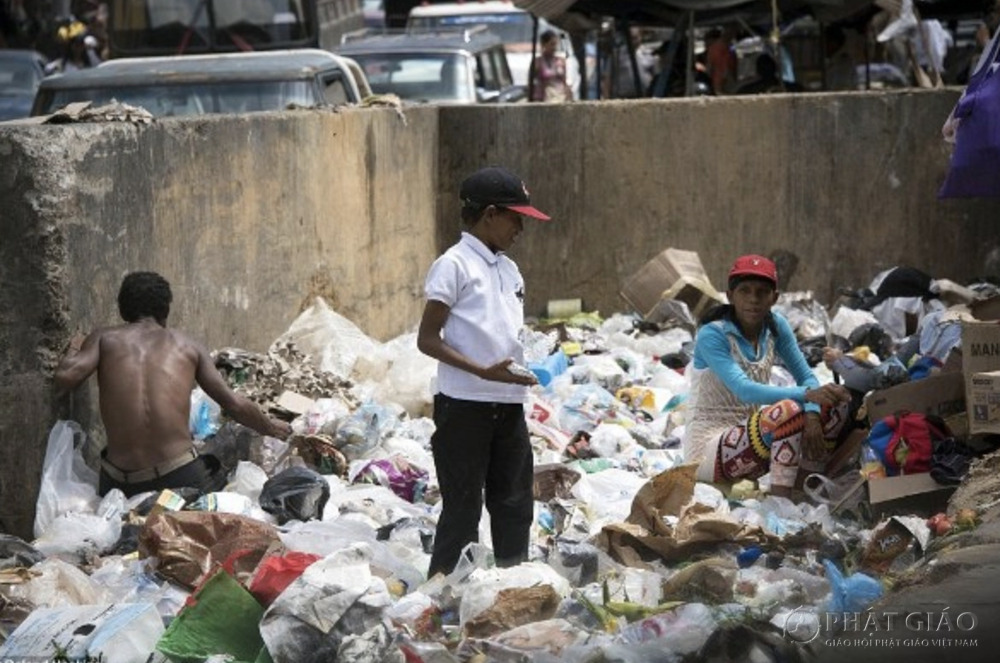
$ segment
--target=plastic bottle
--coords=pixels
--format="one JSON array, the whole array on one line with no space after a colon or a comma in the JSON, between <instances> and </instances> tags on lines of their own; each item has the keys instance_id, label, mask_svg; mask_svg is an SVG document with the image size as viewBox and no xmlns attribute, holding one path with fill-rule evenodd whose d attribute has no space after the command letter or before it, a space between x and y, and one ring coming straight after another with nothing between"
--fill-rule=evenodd
<instances>
[{"instance_id":1,"label":"plastic bottle","mask_svg":"<svg viewBox=\"0 0 1000 663\"><path fill-rule=\"evenodd\" d=\"M886 469L875 451L867 443L862 446L861 457L861 466L860 473L867 479L874 479L886 477Z\"/></svg>"}]
</instances>

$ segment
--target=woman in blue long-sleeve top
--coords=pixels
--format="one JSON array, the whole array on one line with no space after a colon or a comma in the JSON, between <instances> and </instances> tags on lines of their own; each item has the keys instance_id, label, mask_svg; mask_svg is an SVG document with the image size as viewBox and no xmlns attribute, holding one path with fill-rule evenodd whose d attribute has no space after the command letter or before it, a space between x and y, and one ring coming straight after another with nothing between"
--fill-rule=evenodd
<instances>
[{"instance_id":1,"label":"woman in blue long-sleeve top","mask_svg":"<svg viewBox=\"0 0 1000 663\"><path fill-rule=\"evenodd\" d=\"M789 497L801 470L821 469L846 420L849 391L837 384L820 385L798 347L793 331L785 317L771 310L777 299L777 269L772 261L756 254L738 257L730 271L727 293L730 303L713 311L698 330L693 360L688 421L684 441L685 461L698 464L697 479L710 482L729 482L757 478L771 471L771 493ZM773 364L778 356L796 380L796 386L769 385Z\"/></svg>"}]
</instances>

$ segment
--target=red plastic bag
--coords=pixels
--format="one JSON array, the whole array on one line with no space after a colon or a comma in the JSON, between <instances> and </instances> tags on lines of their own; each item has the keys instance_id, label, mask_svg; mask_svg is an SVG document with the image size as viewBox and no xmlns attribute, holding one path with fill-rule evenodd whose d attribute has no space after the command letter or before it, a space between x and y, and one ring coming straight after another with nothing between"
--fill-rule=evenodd
<instances>
[{"instance_id":1,"label":"red plastic bag","mask_svg":"<svg viewBox=\"0 0 1000 663\"><path fill-rule=\"evenodd\" d=\"M313 563L322 558L317 555L294 551L279 555L266 556L260 563L249 585L249 592L265 607L269 606L274 600L281 593Z\"/></svg>"}]
</instances>

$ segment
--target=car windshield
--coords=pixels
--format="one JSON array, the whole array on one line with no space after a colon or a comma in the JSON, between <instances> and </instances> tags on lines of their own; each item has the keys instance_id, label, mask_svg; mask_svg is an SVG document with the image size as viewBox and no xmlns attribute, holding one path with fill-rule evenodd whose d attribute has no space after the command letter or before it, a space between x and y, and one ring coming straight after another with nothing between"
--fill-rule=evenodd
<instances>
[{"instance_id":1,"label":"car windshield","mask_svg":"<svg viewBox=\"0 0 1000 663\"><path fill-rule=\"evenodd\" d=\"M17 93L32 92L36 87L39 81L39 77L37 72L30 62L22 62L10 60L0 60L0 93Z\"/></svg>"},{"instance_id":2,"label":"car windshield","mask_svg":"<svg viewBox=\"0 0 1000 663\"><path fill-rule=\"evenodd\" d=\"M508 45L525 44L529 50L532 41L533 25L530 15L526 12L503 12L501 13L484 13L426 17L415 17L411 19L410 27L418 29L437 29L441 28L456 29L467 29L482 25L487 26L488 30L500 37L501 41Z\"/></svg>"},{"instance_id":3,"label":"car windshield","mask_svg":"<svg viewBox=\"0 0 1000 663\"><path fill-rule=\"evenodd\" d=\"M50 113L72 102L91 101L98 105L116 101L144 108L157 117L211 113L236 113L285 109L290 105L309 107L319 103L315 95L313 85L308 81L276 81L264 82L249 81L228 83L131 86L112 86L82 89L56 90L41 113Z\"/></svg>"},{"instance_id":4,"label":"car windshield","mask_svg":"<svg viewBox=\"0 0 1000 663\"><path fill-rule=\"evenodd\" d=\"M403 99L413 101L475 101L475 93L468 72L467 56L450 53L381 53L376 54L351 54L364 70L373 91L380 94L393 93Z\"/></svg>"}]
</instances>

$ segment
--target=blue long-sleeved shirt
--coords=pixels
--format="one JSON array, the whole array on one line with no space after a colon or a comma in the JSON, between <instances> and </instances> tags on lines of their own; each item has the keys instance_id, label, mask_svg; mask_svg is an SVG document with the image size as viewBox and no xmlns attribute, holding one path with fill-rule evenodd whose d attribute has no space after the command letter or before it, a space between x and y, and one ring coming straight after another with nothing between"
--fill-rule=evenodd
<instances>
[{"instance_id":1,"label":"blue long-sleeved shirt","mask_svg":"<svg viewBox=\"0 0 1000 663\"><path fill-rule=\"evenodd\" d=\"M775 351L795 379L797 387L783 387L758 383L751 379L733 359L728 337L734 337L740 350L748 360L755 361L762 359L767 340L773 332L766 324L758 340L757 349L741 332L735 323L727 319L718 320L702 326L697 333L693 364L696 369L711 369L733 394L744 403L769 404L785 399L791 399L803 404L806 411L819 412L818 404L804 401L807 390L819 387L819 383L798 346L791 326L781 314L772 311L777 331L775 338Z\"/></svg>"}]
</instances>

